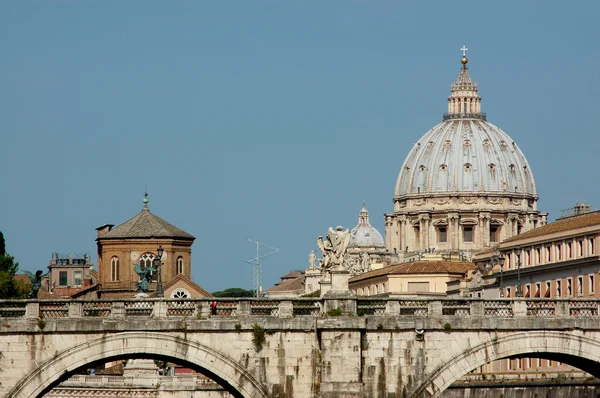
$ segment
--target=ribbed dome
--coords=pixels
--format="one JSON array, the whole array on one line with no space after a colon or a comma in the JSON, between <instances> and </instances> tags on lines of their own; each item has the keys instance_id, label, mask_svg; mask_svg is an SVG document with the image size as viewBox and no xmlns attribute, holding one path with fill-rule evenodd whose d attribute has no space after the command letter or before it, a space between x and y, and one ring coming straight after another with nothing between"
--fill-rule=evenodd
<instances>
[{"instance_id":1,"label":"ribbed dome","mask_svg":"<svg viewBox=\"0 0 600 398\"><path fill-rule=\"evenodd\" d=\"M350 247L386 247L382 236L377 229L370 225L369 214L364 203L359 215L359 220L357 226L351 230Z\"/></svg>"},{"instance_id":2,"label":"ribbed dome","mask_svg":"<svg viewBox=\"0 0 600 398\"><path fill-rule=\"evenodd\" d=\"M477 84L471 81L467 66L468 60L465 55L467 49L463 47L462 67L457 81L451 85L451 94L448 98L448 113L444 114L444 121L425 134L414 146L404 162L397 181L395 192L396 199L411 194L461 192L488 193L514 193L536 197L534 178L527 161L520 149L506 133L486 120L486 114L481 112L481 102Z\"/></svg>"},{"instance_id":3,"label":"ribbed dome","mask_svg":"<svg viewBox=\"0 0 600 398\"><path fill-rule=\"evenodd\" d=\"M507 192L536 196L534 179L526 158L518 147L507 134L497 127L482 119L460 118L462 119L447 119L426 133L414 146L404 162L396 184L395 196L400 197L408 194L454 192L462 192L466 191L498 193Z\"/></svg>"}]
</instances>

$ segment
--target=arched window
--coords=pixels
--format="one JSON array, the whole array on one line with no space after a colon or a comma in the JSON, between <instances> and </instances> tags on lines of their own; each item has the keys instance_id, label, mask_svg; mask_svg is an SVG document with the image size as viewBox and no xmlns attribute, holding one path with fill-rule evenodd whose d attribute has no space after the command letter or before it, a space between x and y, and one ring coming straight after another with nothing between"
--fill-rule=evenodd
<instances>
[{"instance_id":1,"label":"arched window","mask_svg":"<svg viewBox=\"0 0 600 398\"><path fill-rule=\"evenodd\" d=\"M147 268L151 267L155 268L153 264L153 262L156 256L152 253L145 253L140 256L139 263L142 271L146 269ZM152 272L152 281L156 281L157 279L157 272Z\"/></svg>"},{"instance_id":2,"label":"arched window","mask_svg":"<svg viewBox=\"0 0 600 398\"><path fill-rule=\"evenodd\" d=\"M119 281L120 279L120 272L119 259L116 255L111 258L111 281Z\"/></svg>"},{"instance_id":3,"label":"arched window","mask_svg":"<svg viewBox=\"0 0 600 398\"><path fill-rule=\"evenodd\" d=\"M183 257L181 256L180 255L177 259L177 274L183 274Z\"/></svg>"}]
</instances>

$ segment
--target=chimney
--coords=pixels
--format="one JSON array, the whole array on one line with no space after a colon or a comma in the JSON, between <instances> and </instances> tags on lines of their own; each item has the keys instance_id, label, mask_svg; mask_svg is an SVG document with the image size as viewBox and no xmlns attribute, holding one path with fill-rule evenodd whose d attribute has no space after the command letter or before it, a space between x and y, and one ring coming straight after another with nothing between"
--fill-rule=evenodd
<instances>
[{"instance_id":1,"label":"chimney","mask_svg":"<svg viewBox=\"0 0 600 398\"><path fill-rule=\"evenodd\" d=\"M97 236L99 238L103 235L111 230L114 225L112 224L105 224L95 229L98 231Z\"/></svg>"},{"instance_id":2,"label":"chimney","mask_svg":"<svg viewBox=\"0 0 600 398\"><path fill-rule=\"evenodd\" d=\"M583 202L579 202L581 203L577 203L574 208L574 215L578 215L586 213L589 213L591 209L590 205L587 204Z\"/></svg>"}]
</instances>

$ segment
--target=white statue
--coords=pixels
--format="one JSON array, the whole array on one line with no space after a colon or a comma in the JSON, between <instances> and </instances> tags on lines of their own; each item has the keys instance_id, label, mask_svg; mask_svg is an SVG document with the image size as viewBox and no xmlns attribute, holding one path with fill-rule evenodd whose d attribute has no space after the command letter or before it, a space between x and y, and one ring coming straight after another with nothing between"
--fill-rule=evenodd
<instances>
[{"instance_id":1,"label":"white statue","mask_svg":"<svg viewBox=\"0 0 600 398\"><path fill-rule=\"evenodd\" d=\"M316 267L316 256L314 250L311 250L309 254L308 260L309 262L309 269L314 270Z\"/></svg>"},{"instance_id":2,"label":"white statue","mask_svg":"<svg viewBox=\"0 0 600 398\"><path fill-rule=\"evenodd\" d=\"M323 255L323 260L321 264L322 273L328 271L331 269L341 269L343 266L346 258L347 250L350 240L350 233L349 229L343 230L342 226L338 226L335 231L331 227L329 228L326 237L325 241L320 235L317 240L317 244Z\"/></svg>"},{"instance_id":3,"label":"white statue","mask_svg":"<svg viewBox=\"0 0 600 398\"><path fill-rule=\"evenodd\" d=\"M368 253L364 252L361 255L360 261L361 265L361 268L363 272L367 272L369 270L370 264L370 257Z\"/></svg>"}]
</instances>

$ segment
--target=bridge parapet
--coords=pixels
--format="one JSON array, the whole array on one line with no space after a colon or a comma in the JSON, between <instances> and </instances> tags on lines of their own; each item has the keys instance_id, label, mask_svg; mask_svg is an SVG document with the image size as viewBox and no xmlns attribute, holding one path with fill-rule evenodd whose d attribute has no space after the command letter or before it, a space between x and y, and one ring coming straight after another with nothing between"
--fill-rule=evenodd
<instances>
[{"instance_id":1,"label":"bridge parapet","mask_svg":"<svg viewBox=\"0 0 600 398\"><path fill-rule=\"evenodd\" d=\"M335 311L340 302L344 302L344 315L373 316L401 316L424 317L430 316L493 317L511 318L518 317L599 317L600 299L505 299L409 298L362 298L350 297L336 299L320 298L278 299L155 299L67 300L0 300L0 318L150 318L192 317L203 319L210 317L227 318L250 317L277 317L281 318L322 316L327 315L342 315ZM216 315L210 315L209 304L212 300L217 302Z\"/></svg>"}]
</instances>

